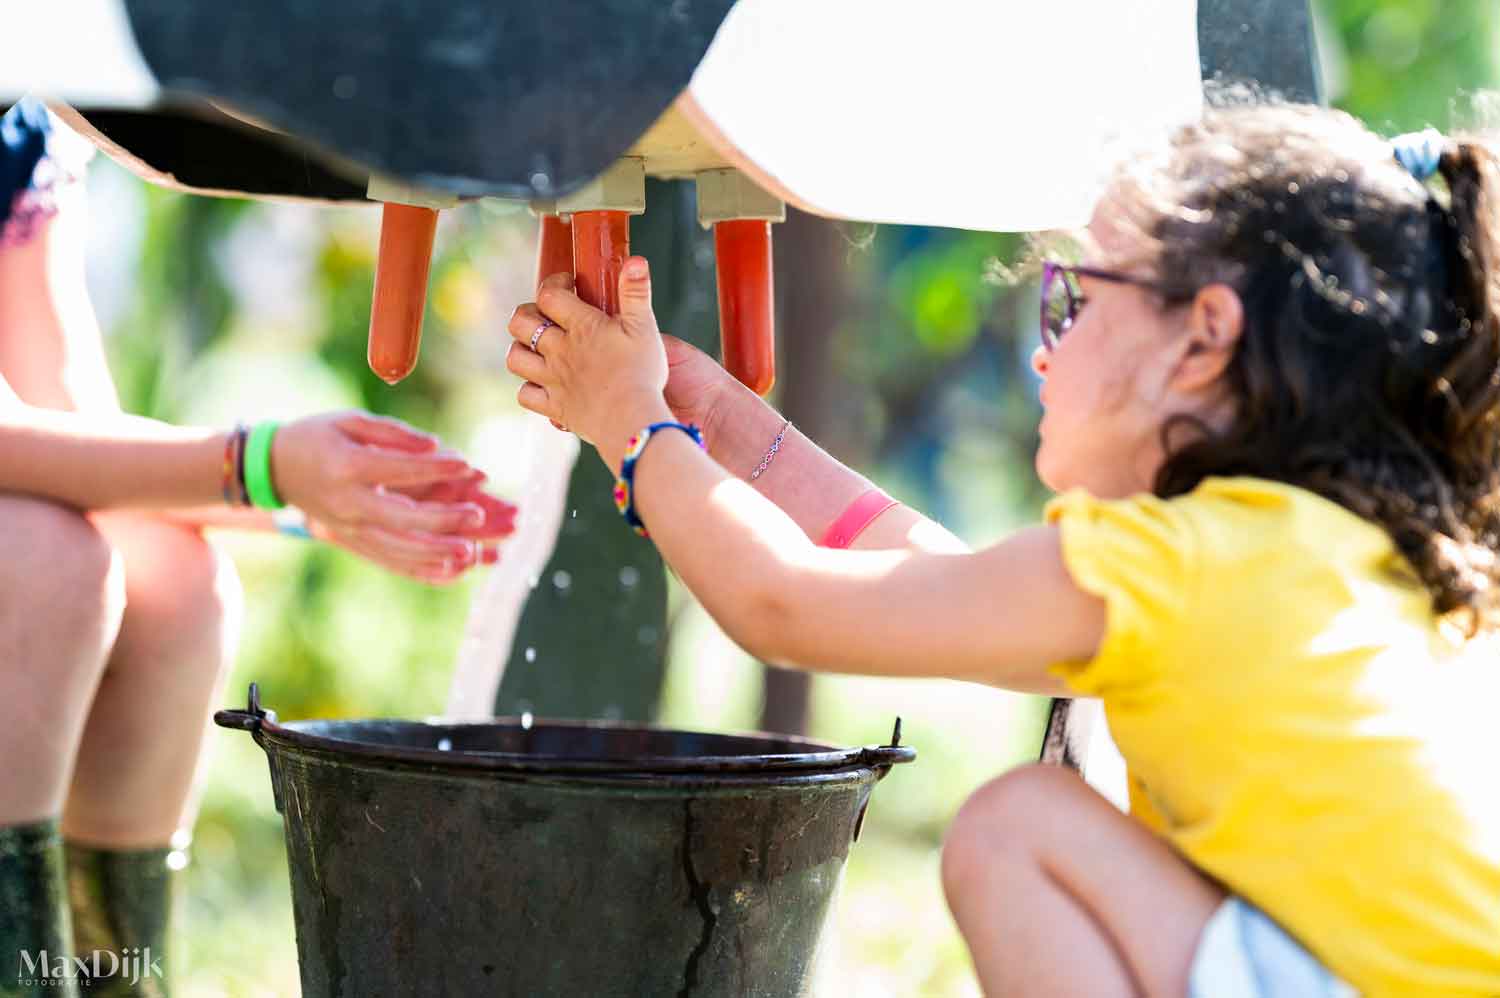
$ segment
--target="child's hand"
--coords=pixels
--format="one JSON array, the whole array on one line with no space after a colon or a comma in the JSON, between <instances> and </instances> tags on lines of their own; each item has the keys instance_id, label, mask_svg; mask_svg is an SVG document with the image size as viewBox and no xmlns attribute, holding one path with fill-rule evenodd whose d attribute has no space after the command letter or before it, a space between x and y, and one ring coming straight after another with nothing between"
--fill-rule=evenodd
<instances>
[{"instance_id":1,"label":"child's hand","mask_svg":"<svg viewBox=\"0 0 1500 998\"><path fill-rule=\"evenodd\" d=\"M515 507L481 492L482 474L456 453L441 448L439 440L395 420L356 411L305 418L280 427L273 442L272 475L282 499L307 513L310 533L399 573L435 583L452 581L473 565L493 562L498 556L483 542L505 536L514 531Z\"/></svg>"},{"instance_id":2,"label":"child's hand","mask_svg":"<svg viewBox=\"0 0 1500 998\"><path fill-rule=\"evenodd\" d=\"M668 374L667 357L652 309L649 274L645 259L633 256L623 266L619 284L620 315L614 318L578 299L565 275L551 276L540 285L537 302L524 304L514 311L507 328L515 340L507 356L507 369L526 380L517 394L522 407L550 418L596 446L611 469L617 472L629 437L651 422L672 418L663 396Z\"/></svg>"},{"instance_id":3,"label":"child's hand","mask_svg":"<svg viewBox=\"0 0 1500 998\"><path fill-rule=\"evenodd\" d=\"M752 394L731 374L710 356L678 338L663 334L669 373L664 393L665 400L678 421L700 426L712 451L725 410L743 399L739 397Z\"/></svg>"}]
</instances>

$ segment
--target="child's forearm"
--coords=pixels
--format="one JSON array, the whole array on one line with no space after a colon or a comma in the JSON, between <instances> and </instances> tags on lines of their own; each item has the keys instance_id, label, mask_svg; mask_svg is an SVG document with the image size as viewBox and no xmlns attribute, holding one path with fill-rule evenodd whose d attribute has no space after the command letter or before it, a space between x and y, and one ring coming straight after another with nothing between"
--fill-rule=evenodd
<instances>
[{"instance_id":1,"label":"child's forearm","mask_svg":"<svg viewBox=\"0 0 1500 998\"><path fill-rule=\"evenodd\" d=\"M793 427L788 430L771 464L751 485L780 508L814 541L820 541L843 510L874 485L866 478L834 458ZM786 420L750 390L738 386L720 407L708 440L711 455L732 474L746 480L762 461ZM861 549L909 548L949 553L968 550L964 543L939 525L910 508L900 504L879 515L850 547Z\"/></svg>"},{"instance_id":2,"label":"child's forearm","mask_svg":"<svg viewBox=\"0 0 1500 998\"><path fill-rule=\"evenodd\" d=\"M0 409L0 491L47 498L78 509L157 508L210 505L221 502L222 467L227 433L203 429L174 427L152 420L120 414L95 415L40 409L22 404L12 396Z\"/></svg>"},{"instance_id":3,"label":"child's forearm","mask_svg":"<svg viewBox=\"0 0 1500 998\"><path fill-rule=\"evenodd\" d=\"M183 525L198 528L207 528L261 532L278 532L278 525L270 512L259 508L220 505L185 507L159 510L159 518Z\"/></svg>"}]
</instances>

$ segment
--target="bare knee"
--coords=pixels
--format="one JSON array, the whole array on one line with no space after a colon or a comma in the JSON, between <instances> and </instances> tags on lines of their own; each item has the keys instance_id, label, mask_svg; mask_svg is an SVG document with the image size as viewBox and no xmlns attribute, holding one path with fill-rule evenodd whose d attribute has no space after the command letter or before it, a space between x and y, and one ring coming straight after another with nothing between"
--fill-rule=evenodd
<instances>
[{"instance_id":1,"label":"bare knee","mask_svg":"<svg viewBox=\"0 0 1500 998\"><path fill-rule=\"evenodd\" d=\"M31 661L56 661L61 669L73 663L96 672L118 632L126 602L123 563L108 541L82 513L43 499L0 495L0 535L6 555L0 561L0 644L37 657Z\"/></svg>"},{"instance_id":2,"label":"bare knee","mask_svg":"<svg viewBox=\"0 0 1500 998\"><path fill-rule=\"evenodd\" d=\"M168 666L187 658L195 663L194 667L224 666L223 650L239 618L243 599L232 561L194 529L139 515L111 515L98 518L103 531L125 561L127 606L120 653Z\"/></svg>"},{"instance_id":3,"label":"bare knee","mask_svg":"<svg viewBox=\"0 0 1500 998\"><path fill-rule=\"evenodd\" d=\"M985 889L1007 865L1036 863L1038 846L1048 834L1048 826L1062 815L1076 792L1092 793L1076 773L1056 766L1036 764L1018 767L984 784L964 802L947 833L942 852L942 882L951 907L957 908L970 891Z\"/></svg>"}]
</instances>

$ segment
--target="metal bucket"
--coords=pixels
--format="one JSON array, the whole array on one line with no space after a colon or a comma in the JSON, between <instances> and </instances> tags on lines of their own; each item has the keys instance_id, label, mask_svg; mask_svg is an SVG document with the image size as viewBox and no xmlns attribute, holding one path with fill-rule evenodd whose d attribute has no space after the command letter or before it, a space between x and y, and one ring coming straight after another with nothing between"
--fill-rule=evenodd
<instances>
[{"instance_id":1,"label":"metal bucket","mask_svg":"<svg viewBox=\"0 0 1500 998\"><path fill-rule=\"evenodd\" d=\"M268 757L276 805L284 819L303 992L306 998L353 996L791 996L808 994L820 936L851 844L856 837L874 785L894 764L914 760L914 750L899 745L899 719L890 746L845 749L786 737L719 735L606 722L535 722L529 718L458 724L387 720L277 722L251 684L248 709L219 711L216 724L249 731Z\"/></svg>"}]
</instances>

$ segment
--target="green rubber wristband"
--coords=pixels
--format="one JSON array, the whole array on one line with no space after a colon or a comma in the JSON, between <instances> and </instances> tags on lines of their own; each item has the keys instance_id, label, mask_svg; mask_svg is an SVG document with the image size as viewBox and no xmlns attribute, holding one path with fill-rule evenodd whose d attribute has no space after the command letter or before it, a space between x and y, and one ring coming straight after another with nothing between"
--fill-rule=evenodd
<instances>
[{"instance_id":1,"label":"green rubber wristband","mask_svg":"<svg viewBox=\"0 0 1500 998\"><path fill-rule=\"evenodd\" d=\"M258 508L274 510L281 509L285 505L278 497L273 483L270 465L272 441L279 425L273 421L257 423L250 432L245 445L244 460L244 475L246 491L252 504Z\"/></svg>"}]
</instances>

